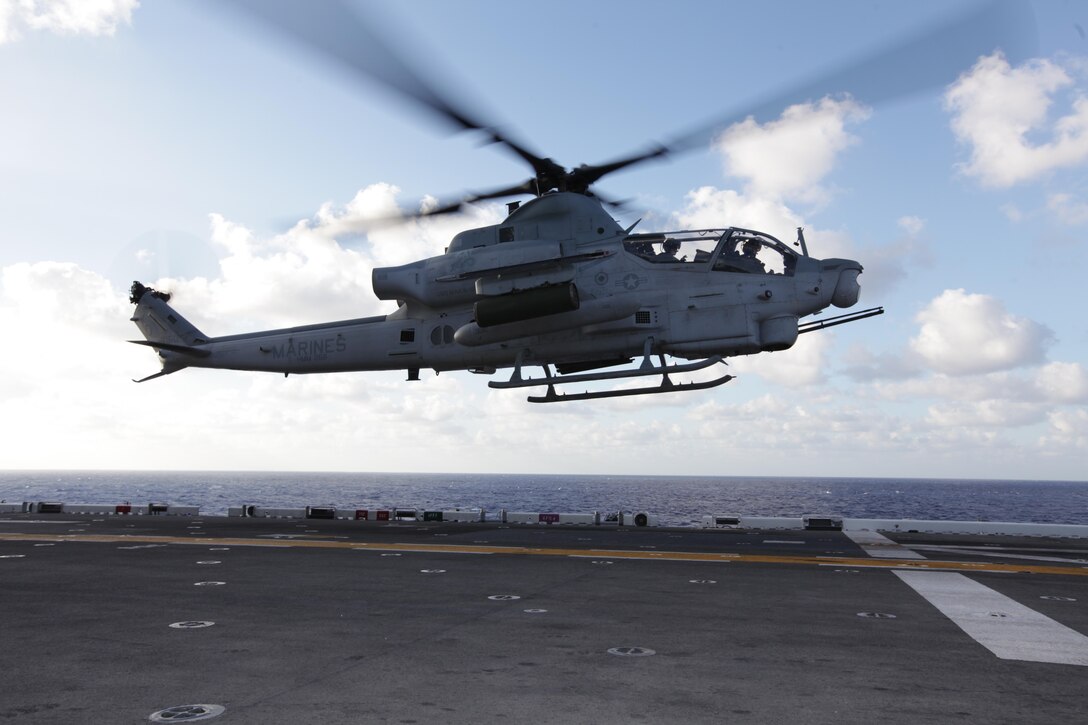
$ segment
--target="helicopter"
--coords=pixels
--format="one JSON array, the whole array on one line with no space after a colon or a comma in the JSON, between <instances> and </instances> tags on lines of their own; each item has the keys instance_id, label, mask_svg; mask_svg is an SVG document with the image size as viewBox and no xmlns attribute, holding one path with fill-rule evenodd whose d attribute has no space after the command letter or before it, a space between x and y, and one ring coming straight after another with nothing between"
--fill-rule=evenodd
<instances>
[{"instance_id":1,"label":"helicopter","mask_svg":"<svg viewBox=\"0 0 1088 725\"><path fill-rule=\"evenodd\" d=\"M812 257L800 226L792 246L763 231L732 226L668 231L636 231L639 222L622 228L608 208L618 206L591 188L604 176L640 163L698 146L708 135L705 127L611 162L567 169L458 106L417 73L347 6L334 2L301 5L249 0L239 3L244 14L360 75L381 82L461 129L481 133L532 167L533 175L522 183L439 204L417 216L452 213L480 201L530 195L529 201L510 201L502 222L456 233L443 254L399 266L374 268L371 283L375 297L398 304L391 314L217 337L204 334L169 305L170 295L134 281L131 286L132 320L146 339L130 341L156 350L162 370L135 382L151 380L191 367L301 374L405 369L408 381L419 381L421 370L468 371L486 376L511 368L508 378L487 383L494 389L545 388L546 393L528 396L529 403L545 403L704 390L734 379L720 369L730 357L789 350L800 335L883 314L882 306L806 321L831 306L846 310L859 303L862 264L856 260ZM891 69L933 45L943 47L984 22L999 30L1022 27L1022 19L1008 17L1011 4L998 2L759 104L756 111L782 107L785 100L813 89L856 81L856 67ZM869 95L889 99L943 80L944 65L915 73L906 85L875 82ZM565 386L655 377L653 384L576 392ZM679 383L670 377L715 368L715 378ZM709 125L715 130L748 115L747 111ZM525 369L538 367L543 376L530 377Z\"/></svg>"}]
</instances>

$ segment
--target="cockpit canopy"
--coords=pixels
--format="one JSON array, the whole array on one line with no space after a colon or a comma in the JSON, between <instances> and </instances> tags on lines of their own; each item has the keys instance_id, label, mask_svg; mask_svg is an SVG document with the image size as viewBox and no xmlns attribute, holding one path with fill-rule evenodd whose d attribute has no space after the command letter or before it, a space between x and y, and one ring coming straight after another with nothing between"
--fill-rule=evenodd
<instances>
[{"instance_id":1,"label":"cockpit canopy","mask_svg":"<svg viewBox=\"0 0 1088 725\"><path fill-rule=\"evenodd\" d=\"M781 274L793 276L799 254L775 238L760 231L735 228L693 230L629 235L624 241L625 251L653 264L688 265L702 265L714 271L755 274Z\"/></svg>"}]
</instances>

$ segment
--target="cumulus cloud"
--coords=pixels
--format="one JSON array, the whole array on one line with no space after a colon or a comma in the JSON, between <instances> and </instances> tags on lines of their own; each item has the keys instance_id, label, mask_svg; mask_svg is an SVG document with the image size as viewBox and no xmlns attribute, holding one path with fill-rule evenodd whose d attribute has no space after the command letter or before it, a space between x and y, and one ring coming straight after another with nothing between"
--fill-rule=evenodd
<instances>
[{"instance_id":1,"label":"cumulus cloud","mask_svg":"<svg viewBox=\"0 0 1088 725\"><path fill-rule=\"evenodd\" d=\"M73 263L39 262L35 263L18 263L4 268L0 274L0 297L7 312L13 316L12 323L18 322L25 325L34 325L50 322L63 324L67 328L81 328L87 330L114 329L113 321L119 310L123 310L123 302L102 277Z\"/></svg>"},{"instance_id":2,"label":"cumulus cloud","mask_svg":"<svg viewBox=\"0 0 1088 725\"><path fill-rule=\"evenodd\" d=\"M915 234L909 234L885 243L869 243L862 251L844 231L805 226L802 217L778 198L706 186L688 192L685 207L676 214L676 224L690 228L710 228L725 225L757 229L777 237L788 244L792 242L796 228L802 226L810 252L819 258L838 257L862 260L865 271L861 278L863 297L875 299L891 290L905 279L911 267L928 266L933 262L930 246ZM909 224L920 231L924 222L912 217Z\"/></svg>"},{"instance_id":3,"label":"cumulus cloud","mask_svg":"<svg viewBox=\"0 0 1088 725\"><path fill-rule=\"evenodd\" d=\"M1046 450L1075 448L1079 450L1088 449L1088 410L1081 408L1073 410L1057 410L1050 413L1048 417L1050 429L1047 435L1041 438L1040 445Z\"/></svg>"},{"instance_id":4,"label":"cumulus cloud","mask_svg":"<svg viewBox=\"0 0 1088 725\"><path fill-rule=\"evenodd\" d=\"M870 111L849 98L837 99L825 98L817 103L792 106L777 120L761 125L750 119L729 128L714 142L728 172L746 181L742 190L704 186L687 193L684 208L674 215L678 226L703 228L727 225L758 229L789 243L793 241L796 228L804 226L806 240L813 255L821 257L862 258L866 272L861 281L867 294L884 294L905 278L909 266L929 263L929 247L917 238L926 223L918 216L904 216L898 221L908 236L886 244L868 243L862 253L846 232L806 225L802 216L788 204L794 202L820 203L827 200L830 191L822 184L842 152L858 141L847 130L848 125L866 120Z\"/></svg>"},{"instance_id":5,"label":"cumulus cloud","mask_svg":"<svg viewBox=\"0 0 1088 725\"><path fill-rule=\"evenodd\" d=\"M972 403L948 403L930 406L926 420L930 424L940 427L968 428L972 427L1007 428L1033 424L1045 420L1046 409L1040 404L991 399Z\"/></svg>"},{"instance_id":6,"label":"cumulus cloud","mask_svg":"<svg viewBox=\"0 0 1088 725\"><path fill-rule=\"evenodd\" d=\"M1048 328L1031 320L1010 314L996 298L980 294L969 294L963 289L947 290L929 303L915 318L921 325L918 336L910 339L910 347L931 370L955 376L1005 370L1041 362L1053 336Z\"/></svg>"},{"instance_id":7,"label":"cumulus cloud","mask_svg":"<svg viewBox=\"0 0 1088 725\"><path fill-rule=\"evenodd\" d=\"M456 376L427 376L405 388L403 372L289 377L254 373L195 370L138 386L129 380L155 371L159 366L152 351L125 342L139 336L129 320L132 309L125 290L115 289L105 277L70 262L16 263L0 270L0 330L21 344L0 357L0 418L19 423L4 430L8 465L32 467L55 459L56 441L63 441L66 460L80 466L191 467L203 465L230 467L309 468L350 467L357 456L359 468L392 467L395 460L415 460L405 441L427 438L439 461L456 459L484 408ZM222 256L220 273L211 278L159 280L154 285L172 290L177 309L214 335L299 321L313 322L364 315L373 302L368 271L383 254L363 240L359 250L344 249L330 238L320 221L266 240L221 216L212 216L211 237ZM420 222L439 247L438 236L456 219ZM417 241L410 230L387 231L386 244L395 245L397 233L409 244ZM332 209L333 216L347 215L346 209Z\"/></svg>"},{"instance_id":8,"label":"cumulus cloud","mask_svg":"<svg viewBox=\"0 0 1088 725\"><path fill-rule=\"evenodd\" d=\"M941 374L924 375L918 374L911 378L890 382L879 381L874 391L884 399L905 401L930 398L960 402L979 402L995 399L1009 399L1022 401L1035 400L1033 385L1030 381L1007 372L1000 372L958 377ZM922 361L909 351L902 357L917 359L917 364L921 365Z\"/></svg>"},{"instance_id":9,"label":"cumulus cloud","mask_svg":"<svg viewBox=\"0 0 1088 725\"><path fill-rule=\"evenodd\" d=\"M396 199L400 189L382 182L360 190L346 205L324 204L312 218L301 221L284 233L261 238L245 226L217 214L210 215L210 235L213 246L219 250L219 274L214 278L166 279L159 282L176 294L175 303L200 310L206 319L240 318L276 325L334 319L338 317L357 317L388 311L392 303L378 301L371 292L371 273L374 267L397 265L442 253L454 235L463 229L497 222L503 216L498 205L480 205L459 216L447 215L389 223L403 213Z\"/></svg>"},{"instance_id":10,"label":"cumulus cloud","mask_svg":"<svg viewBox=\"0 0 1088 725\"><path fill-rule=\"evenodd\" d=\"M715 145L723 157L727 174L745 179L747 193L757 196L792 199L807 203L824 203L830 194L820 183L832 168L838 155L844 150L857 142L857 138L847 131L847 125L865 120L869 115L869 110L849 97L834 99L826 96L817 103L799 104L787 108L779 119L761 125L751 118L730 127L716 140Z\"/></svg>"},{"instance_id":11,"label":"cumulus cloud","mask_svg":"<svg viewBox=\"0 0 1088 725\"><path fill-rule=\"evenodd\" d=\"M418 219L397 224L385 223L367 229L376 219L388 220L402 214L396 199L399 189L389 184L374 184L359 191L347 205L325 204L312 219L301 221L285 233L261 239L245 226L213 213L210 218L212 244L221 251L217 278L159 279L153 286L174 292L176 304L207 334L214 335L251 329L254 325L281 326L359 317L391 312L395 303L378 301L371 292L371 273L375 267L401 264L441 253L455 233L465 228L496 222L502 217L497 205L480 206L459 217L447 216Z\"/></svg>"},{"instance_id":12,"label":"cumulus cloud","mask_svg":"<svg viewBox=\"0 0 1088 725\"><path fill-rule=\"evenodd\" d=\"M686 197L686 207L677 214L678 223L683 226L697 228L710 228L725 225L759 229L788 240L787 234L803 223L801 217L779 200L761 196L741 193L730 189L720 189L710 186L704 186L689 192ZM806 239L812 241L807 234Z\"/></svg>"},{"instance_id":13,"label":"cumulus cloud","mask_svg":"<svg viewBox=\"0 0 1088 725\"><path fill-rule=\"evenodd\" d=\"M1000 52L980 59L973 68L958 79L945 93L945 107L952 115L951 126L957 138L971 148L971 159L960 167L962 172L977 179L985 186L1006 187L1036 178L1054 169L1079 165L1088 161L1088 98L1078 94L1072 101L1070 112L1053 120L1048 117L1056 92L1074 86L1074 78L1060 65L1050 60L1035 59L1013 68ZM1049 140L1041 143L1032 142L1036 135L1049 135Z\"/></svg>"},{"instance_id":14,"label":"cumulus cloud","mask_svg":"<svg viewBox=\"0 0 1088 725\"><path fill-rule=\"evenodd\" d=\"M123 341L129 330L129 308L124 297L100 276L70 263L41 262L15 264L0 270L0 327L9 343L0 359L0 400L30 400L39 394L64 405L66 396L78 397L90 378L124 370L132 361L132 353ZM7 420L28 421L43 414L35 408L18 418L6 416Z\"/></svg>"},{"instance_id":15,"label":"cumulus cloud","mask_svg":"<svg viewBox=\"0 0 1088 725\"><path fill-rule=\"evenodd\" d=\"M804 233L810 252L819 257L844 257L851 258L857 255L857 248L847 234L837 230L822 229L804 225L802 217L782 201L771 197L708 186L703 186L688 193L685 199L685 207L675 214L675 224L689 228L711 228L726 225L760 230L778 238L788 245L794 241L797 228L804 226Z\"/></svg>"},{"instance_id":16,"label":"cumulus cloud","mask_svg":"<svg viewBox=\"0 0 1088 725\"><path fill-rule=\"evenodd\" d=\"M132 14L139 4L139 0L0 0L0 44L20 39L23 29L42 30L62 35L113 35L120 24L131 24Z\"/></svg>"},{"instance_id":17,"label":"cumulus cloud","mask_svg":"<svg viewBox=\"0 0 1088 725\"><path fill-rule=\"evenodd\" d=\"M827 364L826 359L833 335L825 334L802 334L791 349L773 353L739 357L731 359L730 364L738 374L753 373L778 386L795 388L816 385L825 381Z\"/></svg>"},{"instance_id":18,"label":"cumulus cloud","mask_svg":"<svg viewBox=\"0 0 1088 725\"><path fill-rule=\"evenodd\" d=\"M912 423L871 406L858 405L850 396L811 397L800 391L793 391L787 396L769 393L741 402L710 400L693 407L686 418L691 422L685 429L711 448L725 449L734 448L743 452L744 456L760 463L764 472L770 464L776 470L787 463L782 460L782 451L790 451L789 459L813 461L815 456L824 464L834 465L826 457L828 450L849 451L843 462L871 461L873 465L868 470L881 470L881 455L890 451L911 451L928 444ZM756 452L769 451L773 457L766 458Z\"/></svg>"},{"instance_id":19,"label":"cumulus cloud","mask_svg":"<svg viewBox=\"0 0 1088 725\"><path fill-rule=\"evenodd\" d=\"M1037 371L1034 382L1034 386L1043 399L1057 403L1072 404L1081 404L1088 403L1088 370L1081 363L1053 362L1042 367Z\"/></svg>"}]
</instances>

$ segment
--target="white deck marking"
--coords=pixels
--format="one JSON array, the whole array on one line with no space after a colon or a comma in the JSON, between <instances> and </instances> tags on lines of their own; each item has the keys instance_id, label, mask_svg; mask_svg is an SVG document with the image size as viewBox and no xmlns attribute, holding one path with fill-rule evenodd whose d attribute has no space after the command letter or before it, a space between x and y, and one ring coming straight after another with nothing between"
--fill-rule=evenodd
<instances>
[{"instance_id":1,"label":"white deck marking","mask_svg":"<svg viewBox=\"0 0 1088 725\"><path fill-rule=\"evenodd\" d=\"M994 558L1002 558L1069 563L1079 563L1085 561L1084 559L1074 559L1067 557L1044 556L1024 554L1009 553L1009 549L1002 550L982 549L952 546L926 546L913 547L922 550L964 555L983 556ZM1083 550L1076 553L1084 555Z\"/></svg>"},{"instance_id":2,"label":"white deck marking","mask_svg":"<svg viewBox=\"0 0 1088 725\"><path fill-rule=\"evenodd\" d=\"M867 554L875 558L896 559L926 559L922 555L905 547L875 531L863 530L844 530L843 533L862 548Z\"/></svg>"},{"instance_id":3,"label":"white deck marking","mask_svg":"<svg viewBox=\"0 0 1088 725\"><path fill-rule=\"evenodd\" d=\"M895 574L950 619L966 633L1001 659L1088 666L1088 637L1017 602L959 573L895 570Z\"/></svg>"}]
</instances>

